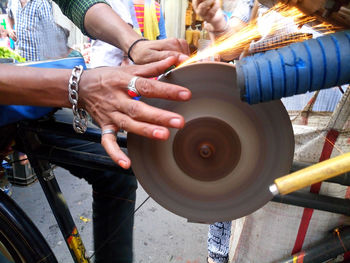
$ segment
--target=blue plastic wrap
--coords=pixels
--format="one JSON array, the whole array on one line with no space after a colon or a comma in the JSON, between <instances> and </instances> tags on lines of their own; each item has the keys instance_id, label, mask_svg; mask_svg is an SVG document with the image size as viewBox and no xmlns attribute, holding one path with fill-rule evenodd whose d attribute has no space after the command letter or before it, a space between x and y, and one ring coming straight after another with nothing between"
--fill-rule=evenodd
<instances>
[{"instance_id":1,"label":"blue plastic wrap","mask_svg":"<svg viewBox=\"0 0 350 263\"><path fill-rule=\"evenodd\" d=\"M245 90L243 99L251 104L287 97L312 91L325 89L350 83L350 31L347 30L298 43L279 49L269 51L245 58L237 63L237 75L238 85L241 89Z\"/></svg>"}]
</instances>

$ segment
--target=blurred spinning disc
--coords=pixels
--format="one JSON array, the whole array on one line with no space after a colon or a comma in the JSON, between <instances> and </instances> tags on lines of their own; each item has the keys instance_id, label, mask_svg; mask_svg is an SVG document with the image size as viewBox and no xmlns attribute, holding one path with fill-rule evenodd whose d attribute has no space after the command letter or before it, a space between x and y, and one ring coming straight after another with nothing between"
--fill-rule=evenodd
<instances>
[{"instance_id":1,"label":"blurred spinning disc","mask_svg":"<svg viewBox=\"0 0 350 263\"><path fill-rule=\"evenodd\" d=\"M146 103L156 107L179 113L186 119L186 125L182 130L171 129L170 138L166 141L151 140L134 134L128 134L128 148L133 170L142 186L154 200L167 209L194 222L204 222L208 223L232 220L249 214L261 207L272 198L268 188L274 179L288 173L292 163L294 150L294 140L292 128L287 112L280 101L274 101L251 106L241 101L239 91L236 87L236 70L231 64L210 62L194 64L179 68L162 77L161 81L181 85L190 89L192 93L192 99L187 102L178 102L156 99L142 99Z\"/></svg>"}]
</instances>

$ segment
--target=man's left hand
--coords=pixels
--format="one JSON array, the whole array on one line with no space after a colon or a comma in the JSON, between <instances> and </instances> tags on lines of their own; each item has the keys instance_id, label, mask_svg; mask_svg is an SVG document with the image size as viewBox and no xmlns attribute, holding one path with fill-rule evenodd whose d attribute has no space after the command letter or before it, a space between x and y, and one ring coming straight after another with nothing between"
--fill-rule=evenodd
<instances>
[{"instance_id":1,"label":"man's left hand","mask_svg":"<svg viewBox=\"0 0 350 263\"><path fill-rule=\"evenodd\" d=\"M169 39L158 40L150 41L141 41L136 44L131 51L130 55L136 64L143 64L160 61L165 59L169 57L177 57L179 63L181 63L188 59L188 56L190 53L189 47L185 39L181 39L171 38Z\"/></svg>"}]
</instances>

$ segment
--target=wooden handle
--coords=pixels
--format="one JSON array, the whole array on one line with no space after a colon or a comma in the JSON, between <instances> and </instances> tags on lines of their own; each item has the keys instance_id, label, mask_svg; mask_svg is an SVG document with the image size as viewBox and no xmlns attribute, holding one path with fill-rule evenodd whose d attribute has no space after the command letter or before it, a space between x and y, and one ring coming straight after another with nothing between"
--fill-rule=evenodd
<instances>
[{"instance_id":1,"label":"wooden handle","mask_svg":"<svg viewBox=\"0 0 350 263\"><path fill-rule=\"evenodd\" d=\"M316 164L295 172L285 176L279 178L275 180L275 184L277 187L280 194L284 195L290 193L308 186L325 180L336 176L350 171L350 152L336 157Z\"/></svg>"}]
</instances>

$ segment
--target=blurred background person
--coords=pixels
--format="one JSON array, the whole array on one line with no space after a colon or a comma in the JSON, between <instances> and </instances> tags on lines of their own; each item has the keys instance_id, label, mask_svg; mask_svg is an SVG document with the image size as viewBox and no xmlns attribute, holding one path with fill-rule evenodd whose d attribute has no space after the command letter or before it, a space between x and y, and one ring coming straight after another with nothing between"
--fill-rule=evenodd
<instances>
[{"instance_id":1,"label":"blurred background person","mask_svg":"<svg viewBox=\"0 0 350 263\"><path fill-rule=\"evenodd\" d=\"M36 61L58 57L61 50L56 46L56 42L52 41L56 36L58 30L54 21L51 4L46 0L19 0L19 4L15 4L16 1L13 0L9 3L7 12L9 24L9 35L16 43L16 49L20 55L28 61Z\"/></svg>"},{"instance_id":2,"label":"blurred background person","mask_svg":"<svg viewBox=\"0 0 350 263\"><path fill-rule=\"evenodd\" d=\"M57 29L56 40L57 46L59 46L60 53L58 58L69 57L83 57L83 56L78 50L71 48L68 44L68 39L70 35L70 31L68 29L57 24L56 23Z\"/></svg>"}]
</instances>

